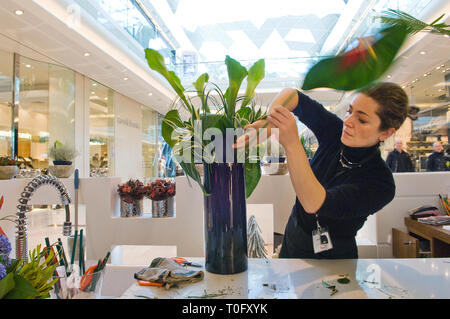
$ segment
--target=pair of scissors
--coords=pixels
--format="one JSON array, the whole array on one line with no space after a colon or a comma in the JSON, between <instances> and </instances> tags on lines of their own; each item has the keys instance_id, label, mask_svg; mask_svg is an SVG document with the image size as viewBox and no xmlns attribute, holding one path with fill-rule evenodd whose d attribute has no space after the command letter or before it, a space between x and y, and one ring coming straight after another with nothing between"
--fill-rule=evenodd
<instances>
[{"instance_id":1,"label":"pair of scissors","mask_svg":"<svg viewBox=\"0 0 450 319\"><path fill-rule=\"evenodd\" d=\"M197 263L195 263L191 262L184 258L180 257L171 257L169 259L174 261L183 266L187 266L198 267L200 268L203 267L203 266Z\"/></svg>"}]
</instances>

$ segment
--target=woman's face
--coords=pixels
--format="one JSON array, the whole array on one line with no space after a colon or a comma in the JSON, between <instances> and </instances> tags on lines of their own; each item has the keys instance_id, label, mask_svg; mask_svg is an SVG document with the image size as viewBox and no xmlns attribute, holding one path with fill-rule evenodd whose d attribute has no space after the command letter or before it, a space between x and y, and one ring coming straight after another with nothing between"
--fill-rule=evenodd
<instances>
[{"instance_id":1,"label":"woman's face","mask_svg":"<svg viewBox=\"0 0 450 319\"><path fill-rule=\"evenodd\" d=\"M341 138L341 142L345 145L351 147L369 147L374 145L381 141L383 141L392 134L396 130L392 129L381 132L379 129L381 121L376 112L379 106L377 102L368 96L360 92L353 100L349 106L346 114L344 118L343 129Z\"/></svg>"}]
</instances>

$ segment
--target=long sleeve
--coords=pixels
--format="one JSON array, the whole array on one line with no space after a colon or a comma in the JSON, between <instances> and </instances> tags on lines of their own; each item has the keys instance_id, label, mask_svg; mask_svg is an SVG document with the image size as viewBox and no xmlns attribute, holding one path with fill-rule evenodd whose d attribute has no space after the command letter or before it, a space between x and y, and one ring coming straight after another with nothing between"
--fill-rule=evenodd
<instances>
[{"instance_id":1,"label":"long sleeve","mask_svg":"<svg viewBox=\"0 0 450 319\"><path fill-rule=\"evenodd\" d=\"M317 212L318 216L325 216L337 219L351 219L357 217L365 217L378 211L390 202L393 198L395 194L395 184L391 174L390 178L380 178L376 176L370 178L366 176L361 176L350 183L345 183L326 189L326 197L324 203Z\"/></svg>"},{"instance_id":2,"label":"long sleeve","mask_svg":"<svg viewBox=\"0 0 450 319\"><path fill-rule=\"evenodd\" d=\"M299 101L297 107L293 111L300 121L306 125L314 134L320 144L324 140L336 138L336 133L338 131L340 135L342 131L343 121L334 114L325 109L325 107L321 104L299 91L298 92L298 99Z\"/></svg>"}]
</instances>

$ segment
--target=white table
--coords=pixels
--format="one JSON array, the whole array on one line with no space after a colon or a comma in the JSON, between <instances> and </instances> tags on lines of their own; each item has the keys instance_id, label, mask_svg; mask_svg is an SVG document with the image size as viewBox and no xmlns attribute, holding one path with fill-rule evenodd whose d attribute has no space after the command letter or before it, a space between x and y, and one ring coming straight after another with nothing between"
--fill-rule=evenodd
<instances>
[{"instance_id":1,"label":"white table","mask_svg":"<svg viewBox=\"0 0 450 319\"><path fill-rule=\"evenodd\" d=\"M160 287L146 286L140 286L136 283L129 287L120 298L124 299L145 298L171 299L196 298L205 298L270 299L275 298L279 299L304 298L308 299L323 298L379 299L398 298L450 298L450 258L423 258L419 259L358 259L336 260L288 259L249 259L249 266L247 271L232 275L217 275L206 271L203 281L166 290ZM332 291L322 285L322 281L335 285L338 292L331 296ZM340 276L347 274L351 282L347 284L336 283ZM204 258L186 258L194 262L204 264Z\"/></svg>"}]
</instances>

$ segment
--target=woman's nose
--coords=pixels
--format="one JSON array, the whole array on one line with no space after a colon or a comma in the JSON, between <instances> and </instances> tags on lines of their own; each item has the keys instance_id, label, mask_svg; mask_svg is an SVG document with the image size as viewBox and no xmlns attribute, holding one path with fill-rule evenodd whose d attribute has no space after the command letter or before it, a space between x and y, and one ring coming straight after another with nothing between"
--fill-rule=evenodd
<instances>
[{"instance_id":1,"label":"woman's nose","mask_svg":"<svg viewBox=\"0 0 450 319\"><path fill-rule=\"evenodd\" d=\"M349 127L352 127L353 125L353 117L352 115L347 113L345 117L344 118L344 124Z\"/></svg>"}]
</instances>

